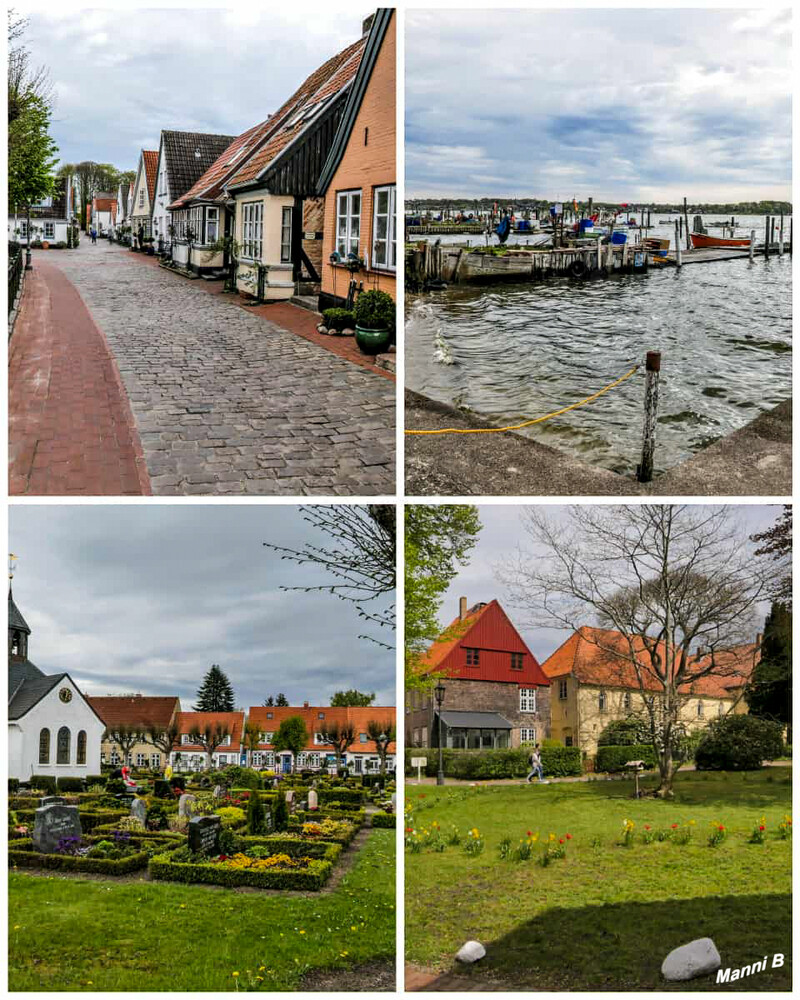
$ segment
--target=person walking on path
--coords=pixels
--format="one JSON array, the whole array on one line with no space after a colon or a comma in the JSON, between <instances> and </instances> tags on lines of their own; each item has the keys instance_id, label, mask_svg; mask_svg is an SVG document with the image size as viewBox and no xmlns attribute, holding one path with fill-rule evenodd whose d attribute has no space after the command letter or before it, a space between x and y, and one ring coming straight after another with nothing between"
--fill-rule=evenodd
<instances>
[{"instance_id":1,"label":"person walking on path","mask_svg":"<svg viewBox=\"0 0 800 1000\"><path fill-rule=\"evenodd\" d=\"M143 224L140 224L137 233L139 249L143 249L144 231Z\"/></svg>"},{"instance_id":2,"label":"person walking on path","mask_svg":"<svg viewBox=\"0 0 800 1000\"><path fill-rule=\"evenodd\" d=\"M530 784L534 775L538 776L540 782L542 782L544 777L539 744L536 743L529 757L529 762L531 769L525 780Z\"/></svg>"},{"instance_id":3,"label":"person walking on path","mask_svg":"<svg viewBox=\"0 0 800 1000\"><path fill-rule=\"evenodd\" d=\"M97 233L94 227L92 227L90 231L91 240L92 244L96 244L97 240Z\"/></svg>"}]
</instances>

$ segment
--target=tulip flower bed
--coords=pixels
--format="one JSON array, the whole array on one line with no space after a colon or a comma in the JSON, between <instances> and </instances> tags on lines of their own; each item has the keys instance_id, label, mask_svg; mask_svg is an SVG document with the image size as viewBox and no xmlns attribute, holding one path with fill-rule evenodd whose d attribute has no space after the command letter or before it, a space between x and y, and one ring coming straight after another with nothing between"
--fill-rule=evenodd
<instances>
[{"instance_id":1,"label":"tulip flower bed","mask_svg":"<svg viewBox=\"0 0 800 1000\"><path fill-rule=\"evenodd\" d=\"M593 991L716 990L714 975L667 985L660 975L661 963L669 951L698 937L711 936L721 954L723 967L739 968L780 952L788 964L725 985L727 990L774 991L791 989L791 767L733 774L699 772L678 774L674 799L633 798L633 781L598 781L570 784L407 787L406 841L406 960L442 971L454 969L454 956L466 939L480 940L488 955L474 966L458 966L459 974L490 980L493 987L513 991ZM647 789L655 780L640 781Z\"/></svg>"},{"instance_id":2,"label":"tulip flower bed","mask_svg":"<svg viewBox=\"0 0 800 1000\"><path fill-rule=\"evenodd\" d=\"M202 883L233 887L247 886L265 889L318 890L322 888L333 870L333 861L297 851L293 856L288 853L284 844L277 850L272 846L244 843L241 849L229 855L208 856L192 853L187 846L174 851L160 854L151 859L149 868L152 879L189 883ZM338 845L328 845L329 853L333 854Z\"/></svg>"},{"instance_id":3,"label":"tulip flower bed","mask_svg":"<svg viewBox=\"0 0 800 1000\"><path fill-rule=\"evenodd\" d=\"M67 838L60 844L57 852L49 854L38 853L30 839L16 840L9 846L8 857L9 867L47 869L69 872L82 872L120 876L146 867L152 855L167 848L176 846L176 837L168 835L148 838L131 836L118 831L116 835Z\"/></svg>"}]
</instances>

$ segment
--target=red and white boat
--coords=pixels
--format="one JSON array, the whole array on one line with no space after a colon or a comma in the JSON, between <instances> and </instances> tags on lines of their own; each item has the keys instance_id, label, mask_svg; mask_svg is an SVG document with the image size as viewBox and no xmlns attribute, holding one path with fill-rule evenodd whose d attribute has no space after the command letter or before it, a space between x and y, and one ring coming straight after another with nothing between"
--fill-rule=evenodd
<instances>
[{"instance_id":1,"label":"red and white boat","mask_svg":"<svg viewBox=\"0 0 800 1000\"><path fill-rule=\"evenodd\" d=\"M748 248L750 245L750 238L725 238L692 232L690 235L693 248Z\"/></svg>"}]
</instances>

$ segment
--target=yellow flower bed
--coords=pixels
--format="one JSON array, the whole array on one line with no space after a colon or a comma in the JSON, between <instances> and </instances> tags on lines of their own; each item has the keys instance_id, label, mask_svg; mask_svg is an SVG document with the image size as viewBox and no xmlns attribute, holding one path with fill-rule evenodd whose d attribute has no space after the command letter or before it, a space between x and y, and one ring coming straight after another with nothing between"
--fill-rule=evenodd
<instances>
[{"instance_id":1,"label":"yellow flower bed","mask_svg":"<svg viewBox=\"0 0 800 1000\"><path fill-rule=\"evenodd\" d=\"M277 867L290 868L305 867L312 859L307 857L299 858L292 858L286 854L278 854L263 858L253 858L241 853L237 853L223 863L227 867L238 869L263 870Z\"/></svg>"}]
</instances>

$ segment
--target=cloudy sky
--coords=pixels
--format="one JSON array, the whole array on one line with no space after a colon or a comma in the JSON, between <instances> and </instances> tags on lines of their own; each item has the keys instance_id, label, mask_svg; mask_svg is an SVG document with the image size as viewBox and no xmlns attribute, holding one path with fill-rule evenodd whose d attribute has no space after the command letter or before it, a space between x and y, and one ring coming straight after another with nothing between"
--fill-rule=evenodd
<instances>
[{"instance_id":1,"label":"cloudy sky","mask_svg":"<svg viewBox=\"0 0 800 1000\"><path fill-rule=\"evenodd\" d=\"M460 597L467 596L469 606L497 598L519 630L534 656L541 662L551 654L569 637L569 633L553 629L532 629L522 626L522 613L508 602L504 586L498 581L495 570L507 557L513 557L519 545L527 552L533 544L521 525L520 515L523 508L512 505L481 505L479 509L482 527L468 565L450 585L440 615L440 621L443 627L457 617ZM782 512L781 506L751 505L740 505L735 508L735 516L741 524L744 544L750 545L746 538L773 525ZM554 504L549 511L556 518L564 516L564 508ZM769 609L766 603L761 610L764 616Z\"/></svg>"},{"instance_id":2,"label":"cloudy sky","mask_svg":"<svg viewBox=\"0 0 800 1000\"><path fill-rule=\"evenodd\" d=\"M34 65L47 65L55 87L56 107L52 133L64 162L87 160L112 163L120 169L136 169L141 148L157 149L162 128L236 135L261 121L280 106L313 70L335 53L360 37L362 18L372 12L370 6L324 7L310 11L306 5L240 5L226 9L155 9L138 8L131 4L117 4L114 9L80 9L62 4L47 4L47 10L14 3L20 13L29 16L29 27L23 39Z\"/></svg>"},{"instance_id":3,"label":"cloudy sky","mask_svg":"<svg viewBox=\"0 0 800 1000\"><path fill-rule=\"evenodd\" d=\"M619 202L694 200L724 201L791 197L791 23L788 3L785 9L751 10L673 9L458 10L408 11L406 38L406 196L533 196L559 200L592 198Z\"/></svg>"},{"instance_id":4,"label":"cloudy sky","mask_svg":"<svg viewBox=\"0 0 800 1000\"><path fill-rule=\"evenodd\" d=\"M280 587L333 581L319 572L283 560L261 544L264 540L299 549L306 539L321 544L325 538L304 522L294 506L150 505L14 506L10 512L10 550L19 557L13 587L15 600L31 628L30 656L44 673L68 672L87 695L139 692L151 695L179 695L185 710L190 710L200 681L212 663L219 663L233 684L237 706L248 708L284 691L291 704L328 704L334 691L354 687L377 695L375 704L395 704L395 654L356 637L367 630L350 605L328 594L283 592Z\"/></svg>"}]
</instances>

